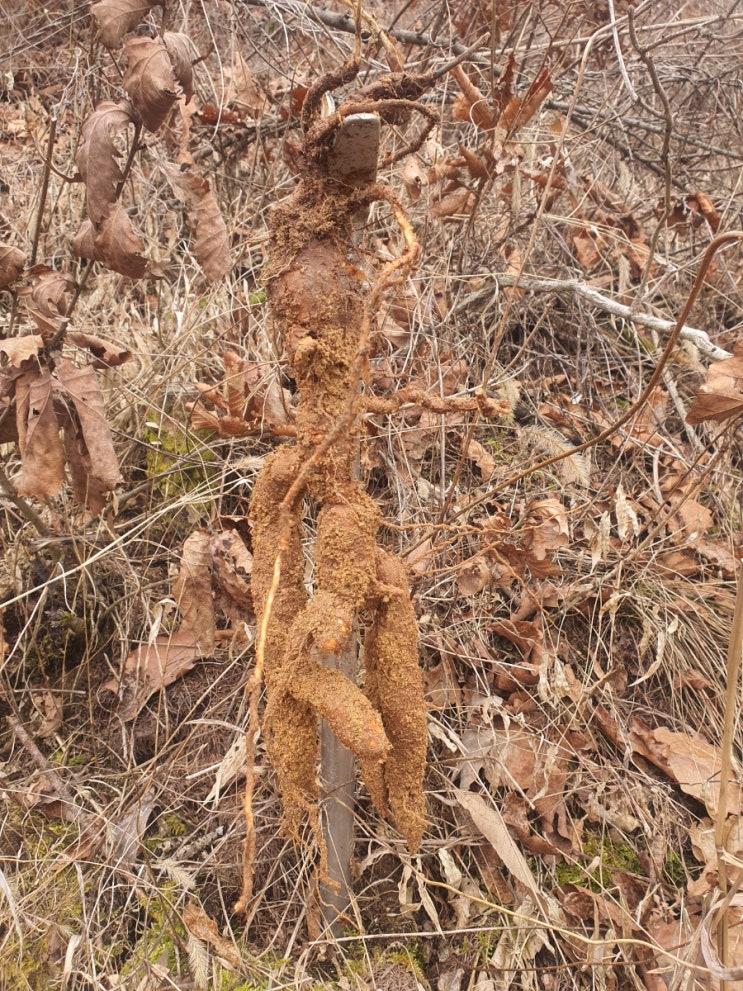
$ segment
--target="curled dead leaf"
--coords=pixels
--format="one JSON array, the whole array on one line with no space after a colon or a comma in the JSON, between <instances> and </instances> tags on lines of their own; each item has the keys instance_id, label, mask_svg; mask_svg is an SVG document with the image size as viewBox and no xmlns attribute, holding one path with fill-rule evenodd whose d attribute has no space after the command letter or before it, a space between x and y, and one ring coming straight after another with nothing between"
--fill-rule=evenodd
<instances>
[{"instance_id":1,"label":"curled dead leaf","mask_svg":"<svg viewBox=\"0 0 743 991\"><path fill-rule=\"evenodd\" d=\"M16 380L16 416L22 463L21 476L17 487L20 494L42 499L53 496L57 493L65 478L65 453L59 430L59 424L53 405L53 380L48 368L40 367L24 373Z\"/></svg>"},{"instance_id":2,"label":"curled dead leaf","mask_svg":"<svg viewBox=\"0 0 743 991\"><path fill-rule=\"evenodd\" d=\"M196 169L169 165L164 165L164 170L176 195L184 203L191 223L195 231L195 240L193 246L194 255L210 280L215 281L225 276L231 269L228 238L226 226L216 199L210 188L209 184Z\"/></svg>"},{"instance_id":3,"label":"curled dead leaf","mask_svg":"<svg viewBox=\"0 0 743 991\"><path fill-rule=\"evenodd\" d=\"M4 289L18 278L24 269L26 260L23 252L19 249L15 247L7 245L0 245L0 289Z\"/></svg>"},{"instance_id":4,"label":"curled dead leaf","mask_svg":"<svg viewBox=\"0 0 743 991\"><path fill-rule=\"evenodd\" d=\"M80 143L75 162L86 186L88 214L95 224L99 224L115 200L118 185L124 177L118 163L119 152L115 140L133 120L131 106L125 102L103 101L97 105L95 110L83 123Z\"/></svg>"},{"instance_id":5,"label":"curled dead leaf","mask_svg":"<svg viewBox=\"0 0 743 991\"><path fill-rule=\"evenodd\" d=\"M124 46L127 63L127 68L123 81L124 88L147 130L153 132L157 131L167 118L180 92L180 88L176 80L171 60L164 42L161 38L134 37L127 40Z\"/></svg>"},{"instance_id":6,"label":"curled dead leaf","mask_svg":"<svg viewBox=\"0 0 743 991\"><path fill-rule=\"evenodd\" d=\"M189 35L179 32L165 32L163 38L172 66L174 75L184 94L185 99L188 103L193 95L193 63L198 56L194 44Z\"/></svg>"},{"instance_id":7,"label":"curled dead leaf","mask_svg":"<svg viewBox=\"0 0 743 991\"><path fill-rule=\"evenodd\" d=\"M91 5L90 12L96 22L100 40L106 48L113 49L119 47L123 36L138 25L150 9L156 6L164 6L164 0L99 0Z\"/></svg>"},{"instance_id":8,"label":"curled dead leaf","mask_svg":"<svg viewBox=\"0 0 743 991\"><path fill-rule=\"evenodd\" d=\"M134 231L127 212L121 204L113 203L101 223L95 237L95 245L96 255L112 270L132 279L143 278L147 271L148 261L143 255L146 246Z\"/></svg>"},{"instance_id":9,"label":"curled dead leaf","mask_svg":"<svg viewBox=\"0 0 743 991\"><path fill-rule=\"evenodd\" d=\"M743 341L738 341L733 348L733 357L714 362L709 367L706 381L700 388L686 418L686 422L693 425L706 421L722 422L743 412Z\"/></svg>"},{"instance_id":10,"label":"curled dead leaf","mask_svg":"<svg viewBox=\"0 0 743 991\"><path fill-rule=\"evenodd\" d=\"M35 321L39 330L44 338L53 334L60 328L61 320L67 313L68 303L66 295L72 288L74 284L69 277L43 265L37 265L32 269L33 283L18 290L18 296L24 299L29 314Z\"/></svg>"},{"instance_id":11,"label":"curled dead leaf","mask_svg":"<svg viewBox=\"0 0 743 991\"><path fill-rule=\"evenodd\" d=\"M132 357L132 352L102 338L83 332L68 332L66 341L80 348L88 349L95 357L93 367L100 368L115 367L129 361Z\"/></svg>"}]
</instances>

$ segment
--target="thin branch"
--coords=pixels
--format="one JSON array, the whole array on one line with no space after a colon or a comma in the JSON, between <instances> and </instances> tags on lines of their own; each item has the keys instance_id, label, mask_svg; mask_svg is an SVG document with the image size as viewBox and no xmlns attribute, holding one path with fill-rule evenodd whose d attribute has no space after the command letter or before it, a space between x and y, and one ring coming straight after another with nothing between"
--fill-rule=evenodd
<instances>
[{"instance_id":1,"label":"thin branch","mask_svg":"<svg viewBox=\"0 0 743 991\"><path fill-rule=\"evenodd\" d=\"M53 114L50 119L50 126L38 208L35 222L32 248L28 267L33 267L36 261L43 220L43 215L46 204L53 151L56 139L57 117Z\"/></svg>"},{"instance_id":2,"label":"thin branch","mask_svg":"<svg viewBox=\"0 0 743 991\"><path fill-rule=\"evenodd\" d=\"M557 280L526 275L516 276L494 273L493 277L497 284L507 287L514 286L530 291L537 292L573 293L584 298L596 306L611 314L661 333L672 333L677 322L637 311L606 296L589 286L575 279ZM714 344L705 331L685 325L680 328L679 338L694 344L701 352L711 359L720 360L731 357L731 353ZM493 289L491 285L464 299L457 307L455 312L461 312L479 298L492 297Z\"/></svg>"}]
</instances>

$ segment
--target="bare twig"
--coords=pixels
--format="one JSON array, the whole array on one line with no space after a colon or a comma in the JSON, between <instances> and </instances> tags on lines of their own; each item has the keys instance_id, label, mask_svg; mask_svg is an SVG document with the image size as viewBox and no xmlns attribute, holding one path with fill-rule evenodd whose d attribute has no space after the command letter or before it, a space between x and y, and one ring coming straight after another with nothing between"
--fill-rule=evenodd
<instances>
[{"instance_id":1,"label":"bare twig","mask_svg":"<svg viewBox=\"0 0 743 991\"><path fill-rule=\"evenodd\" d=\"M495 274L493 277L497 284L508 287L515 286L533 292L571 293L580 296L606 312L660 333L668 333L674 330L675 322L651 314L638 312L627 306L600 293L592 287L576 279L558 280L524 274L518 276ZM685 325L680 328L679 338L693 344L704 354L711 359L720 360L731 357L729 352L714 344L705 331ZM491 285L467 297L457 305L455 313L467 309L478 299L492 296L493 292Z\"/></svg>"},{"instance_id":2,"label":"bare twig","mask_svg":"<svg viewBox=\"0 0 743 991\"><path fill-rule=\"evenodd\" d=\"M57 118L53 113L50 119L50 127L43 173L35 224L32 248L28 267L33 267L36 262L40 237L42 228L43 216L46 204L53 151L56 138Z\"/></svg>"}]
</instances>

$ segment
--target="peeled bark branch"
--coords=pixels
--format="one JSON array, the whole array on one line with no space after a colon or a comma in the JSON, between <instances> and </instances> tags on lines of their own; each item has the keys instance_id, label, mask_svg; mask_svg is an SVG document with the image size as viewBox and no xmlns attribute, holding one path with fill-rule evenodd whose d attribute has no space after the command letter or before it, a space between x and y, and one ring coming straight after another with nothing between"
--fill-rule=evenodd
<instances>
[{"instance_id":1,"label":"peeled bark branch","mask_svg":"<svg viewBox=\"0 0 743 991\"><path fill-rule=\"evenodd\" d=\"M494 276L497 285L508 287L517 285L523 289L534 292L575 293L601 309L621 318L659 332L668 334L674 330L675 322L646 313L635 311L575 279L557 280L526 275L516 276L498 274ZM731 357L730 353L714 344L705 331L685 325L680 329L679 338L691 342L704 354L712 360L720 360ZM492 296L493 290L491 286L466 298L457 308L460 312L478 299Z\"/></svg>"}]
</instances>

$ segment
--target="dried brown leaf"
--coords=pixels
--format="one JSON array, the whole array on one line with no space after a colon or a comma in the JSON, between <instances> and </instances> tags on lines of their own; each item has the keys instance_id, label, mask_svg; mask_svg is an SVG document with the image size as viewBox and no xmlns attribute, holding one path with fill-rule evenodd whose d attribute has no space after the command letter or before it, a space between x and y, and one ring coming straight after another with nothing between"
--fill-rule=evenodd
<instances>
[{"instance_id":1,"label":"dried brown leaf","mask_svg":"<svg viewBox=\"0 0 743 991\"><path fill-rule=\"evenodd\" d=\"M63 708L61 698L48 689L43 689L42 691L33 693L33 700L37 709L42 715L41 721L34 734L41 739L46 739L54 735L63 724Z\"/></svg>"},{"instance_id":2,"label":"dried brown leaf","mask_svg":"<svg viewBox=\"0 0 743 991\"><path fill-rule=\"evenodd\" d=\"M82 432L81 424L72 407L65 406L58 414L63 431L65 452L70 473L74 496L80 504L85 506L95 515L99 514L106 505L108 488L104 487L95 476Z\"/></svg>"},{"instance_id":3,"label":"dried brown leaf","mask_svg":"<svg viewBox=\"0 0 743 991\"><path fill-rule=\"evenodd\" d=\"M472 597L478 594L492 582L492 574L490 565L487 558L484 554L478 554L468 560L458 569L456 581L460 594L468 597Z\"/></svg>"},{"instance_id":4,"label":"dried brown leaf","mask_svg":"<svg viewBox=\"0 0 743 991\"><path fill-rule=\"evenodd\" d=\"M214 606L212 591L212 555L210 534L203 530L196 530L184 542L179 573L173 585L173 594L182 617L180 634L189 634L197 645L202 656L208 656L213 653L215 642L215 629Z\"/></svg>"},{"instance_id":5,"label":"dried brown leaf","mask_svg":"<svg viewBox=\"0 0 743 991\"><path fill-rule=\"evenodd\" d=\"M525 126L534 116L553 88L549 70L545 68L533 82L523 99L516 119L514 123L519 127ZM497 125L505 126L500 119ZM512 124L507 130L511 129Z\"/></svg>"},{"instance_id":6,"label":"dried brown leaf","mask_svg":"<svg viewBox=\"0 0 743 991\"><path fill-rule=\"evenodd\" d=\"M217 924L201 907L194 903L189 903L182 910L181 917L184 924L195 937L209 944L216 954L234 970L239 970L242 962L240 954L235 944L219 935Z\"/></svg>"},{"instance_id":7,"label":"dried brown leaf","mask_svg":"<svg viewBox=\"0 0 743 991\"><path fill-rule=\"evenodd\" d=\"M142 254L146 246L133 230L129 217L123 206L115 202L110 208L100 225L95 238L95 247L96 253L110 269L132 279L143 278L147 271L148 261Z\"/></svg>"},{"instance_id":8,"label":"dried brown leaf","mask_svg":"<svg viewBox=\"0 0 743 991\"><path fill-rule=\"evenodd\" d=\"M468 216L472 209L475 201L475 193L465 187L461 187L433 202L429 211L432 218L445 220L450 219L458 220Z\"/></svg>"},{"instance_id":9,"label":"dried brown leaf","mask_svg":"<svg viewBox=\"0 0 743 991\"><path fill-rule=\"evenodd\" d=\"M455 99L452 111L454 119L473 123L482 130L492 130L495 124L495 117L484 94L471 81L465 70L461 65L457 65L450 71L462 91L462 96Z\"/></svg>"},{"instance_id":10,"label":"dried brown leaf","mask_svg":"<svg viewBox=\"0 0 743 991\"><path fill-rule=\"evenodd\" d=\"M127 40L124 46L127 63L127 68L123 81L123 86L147 130L154 132L163 124L175 103L180 91L165 43L160 38L134 37Z\"/></svg>"},{"instance_id":11,"label":"dried brown leaf","mask_svg":"<svg viewBox=\"0 0 743 991\"><path fill-rule=\"evenodd\" d=\"M88 349L95 357L96 361L92 363L93 367L100 368L116 367L132 359L132 352L102 338L83 332L68 332L66 340L79 348Z\"/></svg>"},{"instance_id":12,"label":"dried brown leaf","mask_svg":"<svg viewBox=\"0 0 743 991\"><path fill-rule=\"evenodd\" d=\"M249 581L252 570L252 556L244 542L235 530L226 530L211 537L210 544L213 573L213 583L217 606L232 620L244 620L252 611L252 600Z\"/></svg>"},{"instance_id":13,"label":"dried brown leaf","mask_svg":"<svg viewBox=\"0 0 743 991\"><path fill-rule=\"evenodd\" d=\"M196 661L202 654L199 646L194 640L194 634L189 631L184 632L178 631L169 636L160 636L153 643L143 644L134 649L126 658L121 686L115 678L104 683L103 688L118 694L121 688L122 699L118 714L122 720L129 721L135 717L154 693L171 684L193 668Z\"/></svg>"},{"instance_id":14,"label":"dried brown leaf","mask_svg":"<svg viewBox=\"0 0 743 991\"><path fill-rule=\"evenodd\" d=\"M19 337L0 340L0 351L6 354L12 367L19 368L23 362L29 359L38 357L44 346L44 341L41 335L26 335Z\"/></svg>"},{"instance_id":15,"label":"dried brown leaf","mask_svg":"<svg viewBox=\"0 0 743 991\"><path fill-rule=\"evenodd\" d=\"M0 245L0 289L4 289L18 278L25 266L26 260L24 253L19 249L15 247L7 245Z\"/></svg>"},{"instance_id":16,"label":"dried brown leaf","mask_svg":"<svg viewBox=\"0 0 743 991\"><path fill-rule=\"evenodd\" d=\"M28 808L37 810L49 818L59 819L72 823L76 822L81 823L89 817L81 807L74 803L74 799L69 792L63 785L55 771L43 771L32 783L22 797L23 804Z\"/></svg>"},{"instance_id":17,"label":"dried brown leaf","mask_svg":"<svg viewBox=\"0 0 743 991\"><path fill-rule=\"evenodd\" d=\"M61 323L61 318L66 315L68 304L66 293L71 290L73 283L67 276L42 265L37 265L32 269L33 283L18 290L18 296L24 299L29 314L34 320L43 337L50 336L57 331Z\"/></svg>"},{"instance_id":18,"label":"dried brown leaf","mask_svg":"<svg viewBox=\"0 0 743 991\"><path fill-rule=\"evenodd\" d=\"M722 422L743 412L743 341L738 341L733 348L733 357L714 362L709 367L706 381L700 388L686 418L686 422L693 425L709 420Z\"/></svg>"},{"instance_id":19,"label":"dried brown leaf","mask_svg":"<svg viewBox=\"0 0 743 991\"><path fill-rule=\"evenodd\" d=\"M414 203L418 201L423 187L428 184L426 173L416 156L410 155L405 160L402 173L402 179L411 202Z\"/></svg>"},{"instance_id":20,"label":"dried brown leaf","mask_svg":"<svg viewBox=\"0 0 743 991\"><path fill-rule=\"evenodd\" d=\"M403 559L407 567L413 572L418 575L426 574L432 567L435 559L434 544L432 537L427 537L421 542L403 555Z\"/></svg>"},{"instance_id":21,"label":"dried brown leaf","mask_svg":"<svg viewBox=\"0 0 743 991\"><path fill-rule=\"evenodd\" d=\"M127 809L111 826L109 832L108 859L120 870L133 867L141 850L149 820L155 805L155 790L151 787Z\"/></svg>"},{"instance_id":22,"label":"dried brown leaf","mask_svg":"<svg viewBox=\"0 0 743 991\"><path fill-rule=\"evenodd\" d=\"M686 203L691 211L701 215L707 222L712 233L716 234L719 228L721 220L720 214L710 199L703 192L696 192L686 196Z\"/></svg>"},{"instance_id":23,"label":"dried brown leaf","mask_svg":"<svg viewBox=\"0 0 743 991\"><path fill-rule=\"evenodd\" d=\"M106 262L102 249L96 245L97 230L95 225L91 220L86 218L82 222L75 235L71 240L71 248L73 253L78 257L87 259L93 261Z\"/></svg>"},{"instance_id":24,"label":"dried brown leaf","mask_svg":"<svg viewBox=\"0 0 743 991\"><path fill-rule=\"evenodd\" d=\"M200 173L191 168L181 168L167 164L164 168L175 194L184 202L191 223L195 231L194 254L209 279L215 281L225 276L231 269L227 229L218 204L207 182Z\"/></svg>"},{"instance_id":25,"label":"dried brown leaf","mask_svg":"<svg viewBox=\"0 0 743 991\"><path fill-rule=\"evenodd\" d=\"M450 657L445 654L436 666L423 672L424 690L427 704L431 709L443 710L451 706L459 706L462 701L462 691L458 682L454 665Z\"/></svg>"},{"instance_id":26,"label":"dried brown leaf","mask_svg":"<svg viewBox=\"0 0 743 991\"><path fill-rule=\"evenodd\" d=\"M117 187L124 177L118 163L119 152L115 140L132 122L131 107L127 102L116 103L104 101L97 105L96 110L83 122L80 145L76 157L76 164L86 186L88 214L94 223L99 224L115 200ZM92 256L77 251L83 258ZM76 238L81 236L80 231Z\"/></svg>"},{"instance_id":27,"label":"dried brown leaf","mask_svg":"<svg viewBox=\"0 0 743 991\"><path fill-rule=\"evenodd\" d=\"M534 500L528 504L522 544L526 554L529 567L535 577L545 577L560 572L551 562L552 552L569 545L570 541L567 511L558 498L553 496L540 500Z\"/></svg>"},{"instance_id":28,"label":"dried brown leaf","mask_svg":"<svg viewBox=\"0 0 743 991\"><path fill-rule=\"evenodd\" d=\"M186 102L190 101L193 94L193 63L198 57L194 44L188 34L177 32L164 32L163 39L171 62L174 75L184 94Z\"/></svg>"},{"instance_id":29,"label":"dried brown leaf","mask_svg":"<svg viewBox=\"0 0 743 991\"><path fill-rule=\"evenodd\" d=\"M63 393L71 402L77 416L90 467L90 475L96 487L104 491L111 491L123 480L114 448L110 429L106 421L105 406L96 372L92 365L77 367L66 359L57 364L56 375Z\"/></svg>"},{"instance_id":30,"label":"dried brown leaf","mask_svg":"<svg viewBox=\"0 0 743 991\"><path fill-rule=\"evenodd\" d=\"M575 232L572 237L577 259L579 263L585 271L590 272L601 260L605 243L598 233L594 233L594 229L586 227Z\"/></svg>"},{"instance_id":31,"label":"dried brown leaf","mask_svg":"<svg viewBox=\"0 0 743 991\"><path fill-rule=\"evenodd\" d=\"M629 738L633 751L649 760L680 785L682 791L703 803L712 817L716 817L719 798L721 767L721 754L719 748L714 747L700 737L673 731L663 726L652 729L635 716L630 725ZM739 815L743 809L740 783L731 772L728 786L727 801L727 815Z\"/></svg>"},{"instance_id":32,"label":"dried brown leaf","mask_svg":"<svg viewBox=\"0 0 743 991\"><path fill-rule=\"evenodd\" d=\"M526 860L511 836L501 814L495 806L485 801L480 795L456 788L454 793L459 803L469 814L474 824L495 850L509 871L530 893L540 907L545 906L545 898L530 869Z\"/></svg>"},{"instance_id":33,"label":"dried brown leaf","mask_svg":"<svg viewBox=\"0 0 743 991\"><path fill-rule=\"evenodd\" d=\"M483 479L486 480L492 476L496 468L496 462L491 452L482 444L474 440L470 440L467 447L467 456L474 461L481 473Z\"/></svg>"},{"instance_id":34,"label":"dried brown leaf","mask_svg":"<svg viewBox=\"0 0 743 991\"><path fill-rule=\"evenodd\" d=\"M23 374L16 380L16 412L19 442L22 460L22 470L17 490L22 494L42 499L56 495L65 477L65 453L59 431L59 424L53 405L53 380L47 367L41 367Z\"/></svg>"},{"instance_id":35,"label":"dried brown leaf","mask_svg":"<svg viewBox=\"0 0 743 991\"><path fill-rule=\"evenodd\" d=\"M137 27L149 10L156 6L164 6L164 0L99 0L91 5L90 12L95 19L97 24L99 38L106 48L113 49L119 47L123 36L129 31Z\"/></svg>"}]
</instances>

